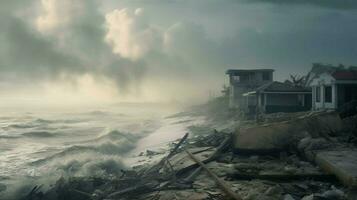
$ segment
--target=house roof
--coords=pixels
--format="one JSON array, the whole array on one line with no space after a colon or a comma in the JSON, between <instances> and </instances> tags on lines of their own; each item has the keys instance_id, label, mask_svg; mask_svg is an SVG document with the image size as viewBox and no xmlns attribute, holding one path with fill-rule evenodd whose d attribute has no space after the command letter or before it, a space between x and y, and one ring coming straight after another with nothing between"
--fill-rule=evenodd
<instances>
[{"instance_id":1,"label":"house roof","mask_svg":"<svg viewBox=\"0 0 357 200\"><path fill-rule=\"evenodd\" d=\"M304 87L300 87L292 85L288 83L284 83L276 81L273 82L269 83L268 83L261 86L256 89L255 91L249 92L249 94L254 94L258 92L263 93L267 92L280 93L309 93L312 91L309 89Z\"/></svg>"},{"instance_id":2,"label":"house roof","mask_svg":"<svg viewBox=\"0 0 357 200\"><path fill-rule=\"evenodd\" d=\"M332 72L332 77L333 77L337 80L357 80L357 71L353 70L340 70L342 71L337 71L333 73Z\"/></svg>"},{"instance_id":3,"label":"house roof","mask_svg":"<svg viewBox=\"0 0 357 200\"><path fill-rule=\"evenodd\" d=\"M230 74L228 75L235 74L243 73L252 72L272 72L275 70L273 69L230 69L226 71L226 74Z\"/></svg>"}]
</instances>

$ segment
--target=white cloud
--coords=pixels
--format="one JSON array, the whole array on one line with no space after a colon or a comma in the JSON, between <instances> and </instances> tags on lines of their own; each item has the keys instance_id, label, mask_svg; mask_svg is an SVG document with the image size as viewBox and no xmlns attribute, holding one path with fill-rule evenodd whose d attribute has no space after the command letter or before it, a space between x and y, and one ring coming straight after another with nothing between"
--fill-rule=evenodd
<instances>
[{"instance_id":1,"label":"white cloud","mask_svg":"<svg viewBox=\"0 0 357 200\"><path fill-rule=\"evenodd\" d=\"M83 0L74 1L64 0L59 1L57 0L41 0L42 13L38 17L36 20L36 23L38 30L44 33L55 31L68 25L76 15L80 15L82 13L81 9L83 9Z\"/></svg>"},{"instance_id":2,"label":"white cloud","mask_svg":"<svg viewBox=\"0 0 357 200\"><path fill-rule=\"evenodd\" d=\"M106 20L106 25L107 29L106 40L113 48L113 53L118 54L119 56L133 60L136 60L142 58L152 51L154 51L159 48L160 48L162 41L161 33L158 29L151 26L146 22L143 9L139 8L134 11L127 9L115 10L107 14L105 18Z\"/></svg>"}]
</instances>

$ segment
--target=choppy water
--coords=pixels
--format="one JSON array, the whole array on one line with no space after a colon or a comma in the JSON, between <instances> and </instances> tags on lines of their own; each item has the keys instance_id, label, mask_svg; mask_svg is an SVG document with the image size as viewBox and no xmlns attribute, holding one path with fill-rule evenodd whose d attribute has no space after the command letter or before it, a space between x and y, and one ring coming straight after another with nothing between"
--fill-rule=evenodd
<instances>
[{"instance_id":1,"label":"choppy water","mask_svg":"<svg viewBox=\"0 0 357 200\"><path fill-rule=\"evenodd\" d=\"M180 137L186 132L185 127L193 123L175 123L183 119L164 118L178 110L169 107L154 105L127 104L123 105L97 108L75 109L2 109L0 116L0 198L19 190L19 184L25 190L37 182L51 182L64 175L75 176L102 176L119 173L121 169L133 164L130 156L146 149L154 147Z\"/></svg>"}]
</instances>

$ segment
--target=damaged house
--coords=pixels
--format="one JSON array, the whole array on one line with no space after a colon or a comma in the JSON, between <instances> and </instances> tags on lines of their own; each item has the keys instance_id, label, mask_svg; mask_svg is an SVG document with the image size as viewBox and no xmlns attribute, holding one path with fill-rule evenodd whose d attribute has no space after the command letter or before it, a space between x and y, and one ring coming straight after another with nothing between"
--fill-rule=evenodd
<instances>
[{"instance_id":1,"label":"damaged house","mask_svg":"<svg viewBox=\"0 0 357 200\"><path fill-rule=\"evenodd\" d=\"M229 89L229 108L238 108L248 114L253 114L257 112L269 113L280 112L293 112L311 110L311 90L307 88L295 86L290 83L284 83L273 81L273 69L238 70L234 70L230 69L225 73L229 75L230 88Z\"/></svg>"},{"instance_id":2,"label":"damaged house","mask_svg":"<svg viewBox=\"0 0 357 200\"><path fill-rule=\"evenodd\" d=\"M325 72L313 78L309 84L312 88L312 106L313 110L332 109L339 109L343 105L350 102L357 100L357 70L347 69L339 69L332 72Z\"/></svg>"},{"instance_id":3,"label":"damaged house","mask_svg":"<svg viewBox=\"0 0 357 200\"><path fill-rule=\"evenodd\" d=\"M249 106L251 114L252 112L257 111L264 113L285 112L292 112L307 111L311 109L311 90L303 87L295 86L289 83L284 83L275 81L270 83L265 84L259 87L255 90L248 92L242 95L251 101L251 105Z\"/></svg>"},{"instance_id":4,"label":"damaged house","mask_svg":"<svg viewBox=\"0 0 357 200\"><path fill-rule=\"evenodd\" d=\"M249 111L249 107L253 102L243 96L244 93L251 91L265 84L273 82L273 75L274 69L256 69L250 70L238 69L240 70L233 69L229 69L226 73L229 77L229 108L239 108L245 111Z\"/></svg>"}]
</instances>

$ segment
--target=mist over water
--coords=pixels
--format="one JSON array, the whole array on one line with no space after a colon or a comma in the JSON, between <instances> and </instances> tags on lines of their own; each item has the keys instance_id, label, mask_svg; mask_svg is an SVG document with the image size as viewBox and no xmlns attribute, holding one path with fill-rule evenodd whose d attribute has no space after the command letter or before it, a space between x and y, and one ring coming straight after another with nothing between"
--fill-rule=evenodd
<instances>
[{"instance_id":1,"label":"mist over water","mask_svg":"<svg viewBox=\"0 0 357 200\"><path fill-rule=\"evenodd\" d=\"M0 116L0 187L0 199L7 197L12 194L17 193L22 194L30 188L37 184L53 184L60 176L96 176L103 177L119 175L121 169L127 169L136 162L130 157L148 149L152 149L182 136L185 132L186 127L182 124L175 123L178 119L166 118L169 114L173 114L179 110L168 105L148 104L122 104L109 106L80 108L57 108L39 109L35 108L17 109L4 108Z\"/></svg>"}]
</instances>

